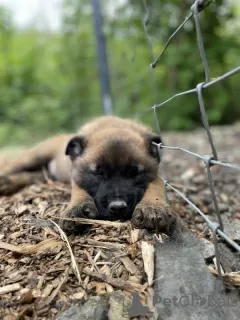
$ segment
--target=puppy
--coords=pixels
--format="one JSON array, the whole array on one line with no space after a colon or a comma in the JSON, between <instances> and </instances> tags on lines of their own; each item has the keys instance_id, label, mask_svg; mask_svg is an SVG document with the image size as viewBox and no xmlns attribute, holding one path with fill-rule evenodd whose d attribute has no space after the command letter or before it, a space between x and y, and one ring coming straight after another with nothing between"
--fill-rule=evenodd
<instances>
[{"instance_id":1,"label":"puppy","mask_svg":"<svg viewBox=\"0 0 240 320\"><path fill-rule=\"evenodd\" d=\"M131 219L134 226L154 231L163 232L170 234L177 229L182 228L183 224L178 216L165 201L163 184L161 179L158 175L158 170L160 159L158 148L154 143L161 144L161 138L143 125L130 120L112 116L103 116L87 123L75 134L55 136L42 142L33 148L26 151L20 157L9 162L2 170L2 174L6 177L24 172L35 172L46 166L51 178L67 183L72 183L71 200L64 216L102 219L109 220L124 220Z\"/></svg>"}]
</instances>

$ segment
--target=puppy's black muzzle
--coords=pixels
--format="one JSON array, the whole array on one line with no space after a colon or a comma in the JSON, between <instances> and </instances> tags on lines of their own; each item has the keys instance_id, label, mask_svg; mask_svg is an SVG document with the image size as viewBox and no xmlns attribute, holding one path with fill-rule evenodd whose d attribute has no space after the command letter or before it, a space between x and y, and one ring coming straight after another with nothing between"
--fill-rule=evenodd
<instances>
[{"instance_id":1,"label":"puppy's black muzzle","mask_svg":"<svg viewBox=\"0 0 240 320\"><path fill-rule=\"evenodd\" d=\"M144 193L145 189L145 183L138 183L133 179L117 176L106 180L101 183L98 188L96 193L92 195L98 210L99 215L96 219L113 220L119 220L123 221L131 219L134 210L136 205L141 199Z\"/></svg>"}]
</instances>

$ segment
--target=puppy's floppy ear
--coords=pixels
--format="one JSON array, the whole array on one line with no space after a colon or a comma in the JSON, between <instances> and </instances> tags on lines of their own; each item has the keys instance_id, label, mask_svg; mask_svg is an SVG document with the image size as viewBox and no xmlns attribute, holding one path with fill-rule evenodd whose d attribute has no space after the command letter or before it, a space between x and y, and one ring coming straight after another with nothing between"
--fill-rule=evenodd
<instances>
[{"instance_id":1,"label":"puppy's floppy ear","mask_svg":"<svg viewBox=\"0 0 240 320\"><path fill-rule=\"evenodd\" d=\"M65 154L69 156L72 160L81 155L86 147L86 138L82 136L75 136L77 137L73 137L68 143L65 152Z\"/></svg>"},{"instance_id":2,"label":"puppy's floppy ear","mask_svg":"<svg viewBox=\"0 0 240 320\"><path fill-rule=\"evenodd\" d=\"M162 143L162 140L160 136L158 135L154 135L154 134L150 136L148 140L148 149L151 156L155 158L159 163L161 159L159 150L160 150L158 146L155 144L159 144Z\"/></svg>"}]
</instances>

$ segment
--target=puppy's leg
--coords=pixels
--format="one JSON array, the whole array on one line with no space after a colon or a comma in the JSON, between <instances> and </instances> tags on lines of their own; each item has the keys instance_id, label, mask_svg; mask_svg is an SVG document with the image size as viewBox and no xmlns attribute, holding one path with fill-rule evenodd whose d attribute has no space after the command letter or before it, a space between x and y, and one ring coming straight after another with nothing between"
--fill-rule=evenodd
<instances>
[{"instance_id":1,"label":"puppy's leg","mask_svg":"<svg viewBox=\"0 0 240 320\"><path fill-rule=\"evenodd\" d=\"M174 233L187 230L187 228L185 224L177 214L167 203L165 199L164 190L164 185L161 179L158 177L149 184L147 189L142 199L137 205L134 211L132 219L132 224L137 227L147 229L156 232L163 232L171 236Z\"/></svg>"},{"instance_id":2,"label":"puppy's leg","mask_svg":"<svg viewBox=\"0 0 240 320\"><path fill-rule=\"evenodd\" d=\"M86 191L77 186L75 182L73 181L72 180L71 200L67 208L61 215L62 218L86 218L93 219L97 217L98 213L98 211L92 198ZM73 231L78 230L78 227L75 221L62 220L61 223L62 228L67 231Z\"/></svg>"},{"instance_id":3,"label":"puppy's leg","mask_svg":"<svg viewBox=\"0 0 240 320\"><path fill-rule=\"evenodd\" d=\"M44 182L45 179L43 174L40 170L35 172L23 172L15 174L11 174L6 176L0 176L0 195L6 195L4 196L10 195L18 191L22 188L35 183L39 181L40 182Z\"/></svg>"},{"instance_id":4,"label":"puppy's leg","mask_svg":"<svg viewBox=\"0 0 240 320\"><path fill-rule=\"evenodd\" d=\"M20 172L25 171L33 171L38 170L47 165L51 160L55 158L61 148L62 149L68 140L72 135L59 135L45 140L33 147L27 150L23 151L21 155L15 158L10 159L0 170L0 175L6 175Z\"/></svg>"},{"instance_id":5,"label":"puppy's leg","mask_svg":"<svg viewBox=\"0 0 240 320\"><path fill-rule=\"evenodd\" d=\"M64 147L71 136L69 135L60 135L48 139L27 150L23 151L19 156L10 158L0 169L0 195L5 195L13 193L28 185L32 184L39 180L43 181L43 174L39 171L48 164L51 160L55 158L61 150L64 156Z\"/></svg>"}]
</instances>

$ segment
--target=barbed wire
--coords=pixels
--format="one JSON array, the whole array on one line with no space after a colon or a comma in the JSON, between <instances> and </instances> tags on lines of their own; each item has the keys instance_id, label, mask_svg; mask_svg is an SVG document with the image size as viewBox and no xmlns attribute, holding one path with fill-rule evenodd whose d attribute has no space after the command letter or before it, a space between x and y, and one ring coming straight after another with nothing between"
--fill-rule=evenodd
<instances>
[{"instance_id":1,"label":"barbed wire","mask_svg":"<svg viewBox=\"0 0 240 320\"><path fill-rule=\"evenodd\" d=\"M190 13L168 39L163 49L156 59L149 65L153 69L156 67L172 40L183 27L188 20L194 17L198 45L205 76L205 81L196 85L196 88L181 92L174 95L166 100L147 109L135 117L139 118L148 111L153 111L158 132L161 133L159 120L158 119L156 109L162 107L175 98L193 93L198 95L197 96L203 124L210 144L212 155L201 155L188 150L182 147L165 145L162 143L156 144L160 153L162 149L177 150L186 153L204 162L206 166L208 182L211 193L218 222L213 222L189 199L181 192L170 184L168 181L163 179L167 201L169 201L167 195L167 188L169 188L173 191L192 207L204 220L212 231L213 234L216 260L218 276L222 279L222 275L220 263L220 254L218 248L218 242L217 235L219 236L235 249L235 250L240 252L240 246L234 241L228 237L224 230L224 225L219 211L218 202L215 192L211 168L212 166L216 165L240 171L240 165L224 162L219 160L210 129L204 103L203 94L203 89L206 89L219 82L240 72L240 66L222 75L215 79L211 79L204 47L199 18L199 13L210 5L214 0L195 0L190 9ZM145 11L145 20L149 18L149 11L145 0L143 0ZM150 38L146 29L146 25L144 23L144 30L150 50L153 47L149 44ZM150 53L152 54L152 49Z\"/></svg>"}]
</instances>

